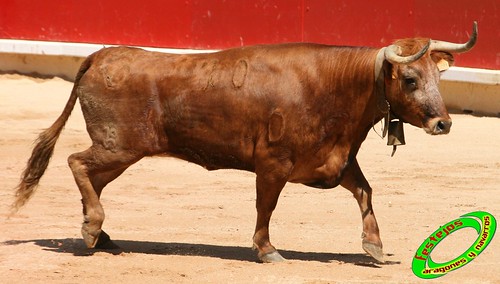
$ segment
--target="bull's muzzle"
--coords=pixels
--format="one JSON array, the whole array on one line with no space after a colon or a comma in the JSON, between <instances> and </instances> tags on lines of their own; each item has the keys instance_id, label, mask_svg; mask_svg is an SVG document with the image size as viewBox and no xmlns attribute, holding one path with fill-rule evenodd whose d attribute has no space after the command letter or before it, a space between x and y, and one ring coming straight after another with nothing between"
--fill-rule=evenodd
<instances>
[{"instance_id":1,"label":"bull's muzzle","mask_svg":"<svg viewBox=\"0 0 500 284\"><path fill-rule=\"evenodd\" d=\"M436 118L431 120L430 120L428 124L428 127L425 128L425 131L429 134L433 135L448 134L450 131L452 123L452 120L449 118Z\"/></svg>"}]
</instances>

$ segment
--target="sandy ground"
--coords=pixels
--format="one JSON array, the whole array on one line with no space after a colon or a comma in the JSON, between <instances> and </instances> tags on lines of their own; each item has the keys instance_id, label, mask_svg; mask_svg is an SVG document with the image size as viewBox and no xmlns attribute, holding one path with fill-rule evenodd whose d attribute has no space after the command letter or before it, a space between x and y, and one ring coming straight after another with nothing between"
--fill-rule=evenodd
<instances>
[{"instance_id":1,"label":"sandy ground","mask_svg":"<svg viewBox=\"0 0 500 284\"><path fill-rule=\"evenodd\" d=\"M283 192L272 220L271 235L274 244L289 261L277 264L260 264L250 247L256 215L255 210L254 173L228 170L209 172L193 164L169 158L144 158L104 190L102 200L106 213L104 228L122 249L111 251L86 250L80 235L81 213L80 196L66 162L67 157L72 153L84 150L90 145L80 109L76 107L56 147L56 152L35 196L17 215L7 220L14 188L30 154L33 141L41 129L48 127L60 113L69 95L72 84L60 79L41 80L15 75L0 75L0 283L81 283L85 282L108 283L200 283L420 283L429 282L413 275L411 268L412 258L422 241L441 225L466 213L478 210L487 211L500 218L500 119L453 114L454 122L451 133L446 136L433 137L414 127L406 126L406 146L400 147L394 158L390 157L391 148L372 131L363 145L358 157L365 174L374 189L374 203L388 264L381 265L373 262L361 249L361 219L356 201L346 189L319 190L289 183ZM496 236L486 250L470 264L437 280L432 283L500 283L500 236ZM432 252L433 261L443 262L458 256L470 246L478 235L468 227L453 233Z\"/></svg>"}]
</instances>

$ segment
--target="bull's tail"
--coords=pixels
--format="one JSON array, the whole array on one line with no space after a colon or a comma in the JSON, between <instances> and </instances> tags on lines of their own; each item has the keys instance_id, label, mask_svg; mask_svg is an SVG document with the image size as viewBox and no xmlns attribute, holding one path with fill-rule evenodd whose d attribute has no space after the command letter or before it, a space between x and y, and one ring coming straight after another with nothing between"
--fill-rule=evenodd
<instances>
[{"instance_id":1,"label":"bull's tail","mask_svg":"<svg viewBox=\"0 0 500 284\"><path fill-rule=\"evenodd\" d=\"M89 56L83 63L78 73L70 96L62 113L52 125L51 127L43 131L36 140L31 156L28 161L25 169L21 176L19 184L15 189L15 200L11 207L11 214L15 213L30 199L38 185L39 181L43 175L53 154L55 145L75 105L77 98L77 89L81 78L91 65L91 59Z\"/></svg>"}]
</instances>

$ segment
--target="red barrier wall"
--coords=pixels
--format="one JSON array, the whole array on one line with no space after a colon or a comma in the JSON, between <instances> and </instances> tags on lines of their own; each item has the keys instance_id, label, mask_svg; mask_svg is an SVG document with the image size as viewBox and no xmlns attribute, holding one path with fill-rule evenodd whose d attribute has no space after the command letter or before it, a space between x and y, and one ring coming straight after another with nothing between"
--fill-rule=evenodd
<instances>
[{"instance_id":1,"label":"red barrier wall","mask_svg":"<svg viewBox=\"0 0 500 284\"><path fill-rule=\"evenodd\" d=\"M449 0L385 0L377 1L355 0L157 0L132 1L116 0L46 0L42 1L22 0L0 0L0 38L131 45L182 48L215 49L251 44L305 41L341 45L360 45L380 47L388 44L395 39L419 35L436 39L459 42L466 41L471 31L473 21L477 20L479 24L479 41L473 51L456 57L458 66L500 69L500 13L498 0L461 1Z\"/></svg>"}]
</instances>

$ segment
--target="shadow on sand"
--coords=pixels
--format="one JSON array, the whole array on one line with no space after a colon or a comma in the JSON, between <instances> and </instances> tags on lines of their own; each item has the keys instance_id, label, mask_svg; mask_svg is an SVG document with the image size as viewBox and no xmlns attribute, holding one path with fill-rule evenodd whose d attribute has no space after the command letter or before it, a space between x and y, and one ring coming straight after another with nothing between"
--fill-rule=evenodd
<instances>
[{"instance_id":1,"label":"shadow on sand","mask_svg":"<svg viewBox=\"0 0 500 284\"><path fill-rule=\"evenodd\" d=\"M77 256L90 256L97 252L104 252L116 255L123 253L134 253L158 255L199 256L250 262L257 262L256 252L250 248L237 246L227 246L204 244L182 243L172 243L141 241L121 240L112 240L120 248L106 250L96 249L87 249L84 244L82 239L67 238L65 239L47 239L25 240L14 240L3 242L2 245L17 245L27 243L33 243L41 247L46 250L61 253L68 253ZM302 252L290 250L279 250L282 256L289 260L315 261L328 263L333 262L351 263L355 265L379 268L383 265L391 265L400 264L400 261L388 261L383 264L378 263L369 256L365 254L322 253L318 252Z\"/></svg>"}]
</instances>

